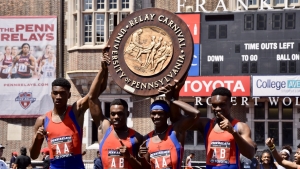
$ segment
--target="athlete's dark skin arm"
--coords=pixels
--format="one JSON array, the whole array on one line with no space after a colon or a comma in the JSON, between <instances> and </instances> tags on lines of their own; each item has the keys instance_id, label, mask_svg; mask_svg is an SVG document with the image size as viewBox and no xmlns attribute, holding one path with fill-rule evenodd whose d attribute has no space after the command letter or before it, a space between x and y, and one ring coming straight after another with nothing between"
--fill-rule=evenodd
<instances>
[{"instance_id":1,"label":"athlete's dark skin arm","mask_svg":"<svg viewBox=\"0 0 300 169\"><path fill-rule=\"evenodd\" d=\"M185 82L187 77L187 72L180 81L176 80L174 80L176 84L174 88L170 87L168 88L167 86L164 90L162 89L159 90L163 90L163 93L166 93L166 101L169 102L170 108L170 119L173 124L179 121L184 121L182 122L187 124L182 129L179 123L179 127L183 130L201 130L204 134L204 130L205 126L210 119L206 118L199 118L200 114L197 109L184 102L180 101L179 100L179 93ZM181 108L187 115L187 117L184 117L181 113ZM173 98L176 101L171 102L169 101ZM187 119L184 119L188 117L191 117ZM197 119L193 119L194 116ZM172 94L172 91L169 90L174 90Z\"/></svg>"},{"instance_id":2,"label":"athlete's dark skin arm","mask_svg":"<svg viewBox=\"0 0 300 169\"><path fill-rule=\"evenodd\" d=\"M251 138L251 131L247 124L239 122L238 127L238 131L232 133L233 136L235 141L237 144L240 150L241 155L242 154L249 159L251 159L253 158L255 154L255 150L254 143Z\"/></svg>"},{"instance_id":3,"label":"athlete's dark skin arm","mask_svg":"<svg viewBox=\"0 0 300 169\"><path fill-rule=\"evenodd\" d=\"M44 132L43 124L44 124L45 115L38 117L34 126L34 133L35 133L33 137L31 147L29 149L30 153L30 157L35 160L36 159L37 159L40 153L41 147L43 143L44 139L44 135L48 134Z\"/></svg>"},{"instance_id":4,"label":"athlete's dark skin arm","mask_svg":"<svg viewBox=\"0 0 300 169\"><path fill-rule=\"evenodd\" d=\"M102 68L104 59L102 62L102 65L98 72L92 84L88 94L84 97L73 104L73 111L81 128L83 127L84 114L85 112L89 107L89 98L98 98L103 91L105 90L107 82L107 78L103 77L107 75L107 67L103 66ZM99 127L101 115L102 116L103 116L102 111L91 111L91 115L97 127L98 125ZM100 90L97 89L101 88L100 89ZM97 99L92 99L95 100Z\"/></svg>"},{"instance_id":5,"label":"athlete's dark skin arm","mask_svg":"<svg viewBox=\"0 0 300 169\"><path fill-rule=\"evenodd\" d=\"M178 110L178 107L186 111L186 116L182 116L181 113L176 113L179 118L174 121L171 120L174 129L176 133L176 136L179 142L180 142L183 147L184 143L185 137L185 132L192 127L195 122L199 119L200 113L199 111L190 105L186 103L179 100L171 101L172 96L179 94L179 92L184 84L185 78L180 81L175 80L175 82L179 82L174 86L168 85L168 86L160 88L159 90L161 93L165 93L166 97L165 96L166 101L170 104L171 110L177 111L176 106Z\"/></svg>"},{"instance_id":6,"label":"athlete's dark skin arm","mask_svg":"<svg viewBox=\"0 0 300 169\"><path fill-rule=\"evenodd\" d=\"M93 118L93 120L97 127L101 125L100 124L105 118L105 116L103 114L101 107L101 103L98 98L102 92L106 89L107 85L108 73L107 63L109 63L110 62L107 53L103 53L103 59L101 63L101 67L92 84L90 90L88 94L88 99L91 114ZM109 47L108 46L107 48L102 50L107 51L109 50Z\"/></svg>"}]
</instances>

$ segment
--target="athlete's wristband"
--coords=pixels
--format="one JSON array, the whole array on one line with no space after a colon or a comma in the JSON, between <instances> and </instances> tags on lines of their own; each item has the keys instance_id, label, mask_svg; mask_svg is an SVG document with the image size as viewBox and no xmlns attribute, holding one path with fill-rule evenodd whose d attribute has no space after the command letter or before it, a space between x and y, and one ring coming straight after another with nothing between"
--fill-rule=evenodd
<instances>
[{"instance_id":1,"label":"athlete's wristband","mask_svg":"<svg viewBox=\"0 0 300 169\"><path fill-rule=\"evenodd\" d=\"M271 150L272 152L275 148L275 144L274 144L268 148Z\"/></svg>"}]
</instances>

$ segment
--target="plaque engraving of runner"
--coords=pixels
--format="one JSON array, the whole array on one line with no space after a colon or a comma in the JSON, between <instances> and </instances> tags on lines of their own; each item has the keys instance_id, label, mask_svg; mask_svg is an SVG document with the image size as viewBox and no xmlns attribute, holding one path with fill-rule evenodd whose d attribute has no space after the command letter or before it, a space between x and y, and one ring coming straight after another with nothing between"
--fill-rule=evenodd
<instances>
[{"instance_id":1,"label":"plaque engraving of runner","mask_svg":"<svg viewBox=\"0 0 300 169\"><path fill-rule=\"evenodd\" d=\"M174 79L180 80L188 70L192 62L193 50L193 40L187 24L176 15L166 10L155 8L147 8L133 13L123 19L118 26L115 27L113 32L110 37L109 43L110 47L109 55L111 60L111 64L108 67L113 80L124 90L135 95L146 96L153 96L158 94L158 88L170 84L174 84Z\"/></svg>"}]
</instances>

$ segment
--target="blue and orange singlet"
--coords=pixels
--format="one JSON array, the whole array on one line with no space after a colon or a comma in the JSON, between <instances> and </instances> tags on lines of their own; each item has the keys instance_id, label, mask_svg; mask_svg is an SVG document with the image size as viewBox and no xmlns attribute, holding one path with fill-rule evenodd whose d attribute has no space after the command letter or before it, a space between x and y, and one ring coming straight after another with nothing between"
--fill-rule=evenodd
<instances>
[{"instance_id":1,"label":"blue and orange singlet","mask_svg":"<svg viewBox=\"0 0 300 169\"><path fill-rule=\"evenodd\" d=\"M222 132L215 132L213 129L215 121L216 120L212 119L206 125L204 133L206 152L207 157L206 158L206 169L239 169L240 161L240 153L237 145L232 134L226 131ZM237 125L236 125L239 121L235 119L231 122L231 123L236 132L237 130Z\"/></svg>"},{"instance_id":2,"label":"blue and orange singlet","mask_svg":"<svg viewBox=\"0 0 300 169\"><path fill-rule=\"evenodd\" d=\"M99 152L101 156L101 158L103 169L134 169L128 164L130 163L126 160L124 158L119 151L118 147L121 147L121 143L120 143L119 139L114 136L114 129L112 125L107 129L107 130L99 146ZM135 136L137 132L129 128L128 130L129 132L128 136L126 140L121 139L122 143L128 148L130 154L134 156L136 156L136 154L138 150L136 146Z\"/></svg>"},{"instance_id":3,"label":"blue and orange singlet","mask_svg":"<svg viewBox=\"0 0 300 169\"><path fill-rule=\"evenodd\" d=\"M151 168L154 169L166 169L164 168L171 169L181 169L181 165L183 153L183 148L177 139L176 136L175 132L173 130L173 126L169 126L166 132L165 138L159 143L155 143L152 141L152 137L154 133L154 131L150 132L147 136L147 140L146 145L148 148L148 152L150 155L150 160Z\"/></svg>"},{"instance_id":4,"label":"blue and orange singlet","mask_svg":"<svg viewBox=\"0 0 300 169\"><path fill-rule=\"evenodd\" d=\"M46 139L47 139L48 146L50 150L50 169L84 169L84 165L82 159L82 154L81 150L82 142L82 130L79 125L77 121L74 113L72 109L72 106L68 106L65 116L62 122L58 123L52 122L52 111L46 112L46 117L44 121L44 128L46 132L48 132Z\"/></svg>"}]
</instances>

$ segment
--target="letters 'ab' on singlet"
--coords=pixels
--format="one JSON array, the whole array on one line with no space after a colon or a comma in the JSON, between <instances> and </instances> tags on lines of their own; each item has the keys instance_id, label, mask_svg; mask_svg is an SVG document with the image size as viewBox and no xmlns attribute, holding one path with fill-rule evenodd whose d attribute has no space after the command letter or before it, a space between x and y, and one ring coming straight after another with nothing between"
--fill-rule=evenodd
<instances>
[{"instance_id":1,"label":"letters 'ab' on singlet","mask_svg":"<svg viewBox=\"0 0 300 169\"><path fill-rule=\"evenodd\" d=\"M56 123L52 122L52 111L47 112L44 122L44 128L46 132L48 132L46 139L47 139L48 146L50 150L50 169L84 169L84 165L82 159L82 153L81 149L82 143L82 130L79 125L77 121L74 113L72 109L72 106L68 106L64 119L60 123Z\"/></svg>"},{"instance_id":2,"label":"letters 'ab' on singlet","mask_svg":"<svg viewBox=\"0 0 300 169\"><path fill-rule=\"evenodd\" d=\"M114 127L111 125L107 130L99 146L99 152L101 156L101 160L103 168L104 169L135 169L130 166L128 161L122 156L118 148L122 146L118 138L116 138L113 131L114 131ZM129 152L132 156L136 156L138 149L135 139L136 131L132 130L133 129L128 128L128 132L129 132L126 140L121 139L122 143L128 148Z\"/></svg>"},{"instance_id":3,"label":"letters 'ab' on singlet","mask_svg":"<svg viewBox=\"0 0 300 169\"><path fill-rule=\"evenodd\" d=\"M147 140L146 145L148 148L148 152L150 155L150 160L151 168L154 169L181 169L181 165L183 154L183 148L177 139L172 125L170 125L167 130L165 136L165 138L158 143L154 143L152 139L154 139L152 137L154 133L154 131L150 132L147 136Z\"/></svg>"},{"instance_id":4,"label":"letters 'ab' on singlet","mask_svg":"<svg viewBox=\"0 0 300 169\"><path fill-rule=\"evenodd\" d=\"M206 152L207 157L206 160L206 168L209 169L239 169L240 161L240 157L239 159L240 153L238 147L235 141L233 135L226 131L220 132L215 132L213 129L215 123L215 119L212 119L206 124L204 133ZM234 119L231 123L235 131L237 131L237 126L238 120Z\"/></svg>"}]
</instances>

